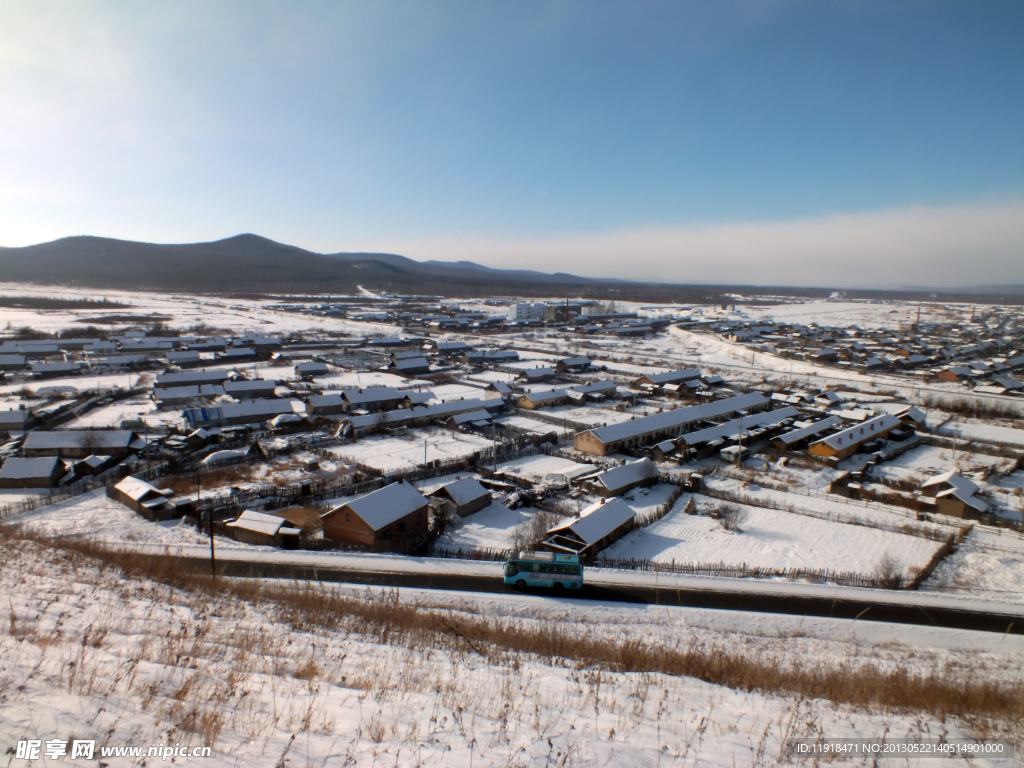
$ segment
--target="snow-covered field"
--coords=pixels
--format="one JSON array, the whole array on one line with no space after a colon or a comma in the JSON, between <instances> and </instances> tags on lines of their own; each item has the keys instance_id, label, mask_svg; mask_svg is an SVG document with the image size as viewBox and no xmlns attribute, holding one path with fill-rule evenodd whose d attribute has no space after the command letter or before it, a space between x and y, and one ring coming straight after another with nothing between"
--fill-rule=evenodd
<instances>
[{"instance_id":1,"label":"snow-covered field","mask_svg":"<svg viewBox=\"0 0 1024 768\"><path fill-rule=\"evenodd\" d=\"M143 764L137 759L100 756L101 747L175 745L210 748L210 757L176 762L217 766L261 765L348 766L539 766L772 765L781 763L783 739L790 737L960 737L981 735L971 722L917 712L836 706L824 700L727 688L690 678L650 672L623 672L601 665L481 647L459 638L460 627L482 615L529 630L544 627L581 637L730 654L774 667L907 669L911 675L935 673L947 680L1021 682L1022 638L960 631L617 604L514 595L483 596L336 588L339 608L311 623L282 603L196 593L98 567L28 543L0 546L0 590L10 598L0 650L0 744L11 747L23 739L97 739L97 758L114 768ZM388 616L407 609L444 615L448 632L411 631L390 623ZM984 735L1022 740L1020 723L987 722ZM381 618L369 622L345 611L351 606ZM978 759L972 765L1006 765Z\"/></svg>"},{"instance_id":2,"label":"snow-covered field","mask_svg":"<svg viewBox=\"0 0 1024 768\"><path fill-rule=\"evenodd\" d=\"M603 551L602 557L613 559L642 559L664 562L741 565L760 567L817 569L873 575L879 571L883 558L893 558L903 572L924 566L939 546L935 541L858 526L815 519L787 512L733 504L747 514L739 532L726 531L720 521L701 514L690 515L683 512L690 495L684 493L665 517L649 526L632 532ZM698 511L721 505L713 499L698 497Z\"/></svg>"}]
</instances>

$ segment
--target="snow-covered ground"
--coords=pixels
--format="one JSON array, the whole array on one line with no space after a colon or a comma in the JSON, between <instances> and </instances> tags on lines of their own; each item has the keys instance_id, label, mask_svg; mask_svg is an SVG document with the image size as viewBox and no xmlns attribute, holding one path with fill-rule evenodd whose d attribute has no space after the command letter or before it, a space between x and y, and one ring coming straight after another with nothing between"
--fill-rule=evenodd
<instances>
[{"instance_id":1,"label":"snow-covered ground","mask_svg":"<svg viewBox=\"0 0 1024 768\"><path fill-rule=\"evenodd\" d=\"M444 461L466 457L476 452L492 448L493 442L491 438L469 433L458 433L443 429L411 429L407 434L399 436L375 435L362 438L355 443L329 448L329 452L339 457L352 460L388 473L413 469L425 462Z\"/></svg>"},{"instance_id":2,"label":"snow-covered ground","mask_svg":"<svg viewBox=\"0 0 1024 768\"><path fill-rule=\"evenodd\" d=\"M726 531L720 521L699 513L721 504L713 499L698 497L698 515L683 512L690 496L684 493L665 517L645 528L637 529L603 551L602 557L613 559L639 559L663 562L741 565L756 567L817 569L856 573L866 576L878 574L884 558L892 558L903 572L924 566L939 546L935 541L858 526L815 519L787 512L732 504L745 512L746 518L741 524L742 532Z\"/></svg>"},{"instance_id":3,"label":"snow-covered ground","mask_svg":"<svg viewBox=\"0 0 1024 768\"><path fill-rule=\"evenodd\" d=\"M116 427L126 420L142 420L149 425L173 425L184 426L180 408L157 409L155 402L147 397L136 397L118 401L106 406L92 410L62 426L69 429Z\"/></svg>"},{"instance_id":4,"label":"snow-covered ground","mask_svg":"<svg viewBox=\"0 0 1024 768\"><path fill-rule=\"evenodd\" d=\"M906 669L910 675L936 674L946 681L1020 683L1024 638L962 631L581 601L509 594L490 596L327 588L345 603L322 624L308 623L283 604L190 592L95 566L30 544L0 547L0 590L8 597L10 619L0 637L0 744L11 747L23 739L97 739L97 758L114 768L142 763L136 759L99 756L100 747L165 745L209 746L210 757L177 762L218 766L303 764L315 768L338 765L539 766L772 765L782 763L782 740L790 737L978 737L1022 739L1020 723L972 722L927 713L834 705L825 700L729 688L685 677L648 672L620 672L602 665L482 647L459 639L459 626L483 616L527 630L548 628L572 637L727 654L781 669ZM410 609L444 615L450 633L415 632L388 625L388 612ZM384 622L362 620L344 609L348 604L384 617ZM913 758L899 765L941 764ZM971 765L1007 765L981 759Z\"/></svg>"},{"instance_id":5,"label":"snow-covered ground","mask_svg":"<svg viewBox=\"0 0 1024 768\"><path fill-rule=\"evenodd\" d=\"M442 550L475 549L485 549L502 550L511 549L513 542L513 532L516 527L528 521L535 512L532 508L509 509L499 501L493 501L489 506L464 518L458 519L454 524L449 526L447 533L436 542L435 547Z\"/></svg>"}]
</instances>

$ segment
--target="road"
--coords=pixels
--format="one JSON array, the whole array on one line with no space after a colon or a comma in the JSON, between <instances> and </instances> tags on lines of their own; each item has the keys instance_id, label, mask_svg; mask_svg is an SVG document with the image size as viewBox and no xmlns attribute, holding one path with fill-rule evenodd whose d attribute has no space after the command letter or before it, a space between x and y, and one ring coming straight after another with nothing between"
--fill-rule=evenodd
<instances>
[{"instance_id":1,"label":"road","mask_svg":"<svg viewBox=\"0 0 1024 768\"><path fill-rule=\"evenodd\" d=\"M574 598L606 602L616 602L820 617L929 626L1024 635L1024 620L1009 607L1006 613L974 610L966 607L901 605L886 603L873 592L866 592L862 599L845 596L811 595L785 595L717 589L711 584L702 588L664 587L590 583L583 590L563 593L537 592L552 599ZM514 591L497 577L449 573L434 574L364 570L306 565L282 562L263 562L232 559L218 561L218 573L232 577L329 582L383 587L508 594ZM209 560L196 557L176 558L199 570L209 568Z\"/></svg>"}]
</instances>

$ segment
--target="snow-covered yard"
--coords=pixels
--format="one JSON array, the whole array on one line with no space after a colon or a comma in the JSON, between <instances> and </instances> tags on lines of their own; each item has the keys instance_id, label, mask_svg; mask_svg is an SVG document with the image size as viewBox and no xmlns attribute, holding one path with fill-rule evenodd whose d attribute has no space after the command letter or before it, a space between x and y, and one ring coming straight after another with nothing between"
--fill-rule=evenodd
<instances>
[{"instance_id":1,"label":"snow-covered yard","mask_svg":"<svg viewBox=\"0 0 1024 768\"><path fill-rule=\"evenodd\" d=\"M939 546L936 541L854 525L819 520L787 512L732 504L746 513L741 533L726 531L720 521L701 514L689 515L683 511L688 500L688 494L678 499L669 514L646 528L637 529L601 552L601 557L613 559L642 559L664 562L741 565L777 568L801 568L852 572L867 576L876 574L885 558L896 560L903 571L924 566ZM698 495L698 510L706 510L722 503Z\"/></svg>"},{"instance_id":2,"label":"snow-covered yard","mask_svg":"<svg viewBox=\"0 0 1024 768\"><path fill-rule=\"evenodd\" d=\"M535 512L532 508L509 509L496 499L487 507L464 518L457 519L454 525L449 526L448 533L436 541L435 548L452 551L460 549L486 549L503 550L511 548L514 529L519 525L528 521Z\"/></svg>"},{"instance_id":3,"label":"snow-covered yard","mask_svg":"<svg viewBox=\"0 0 1024 768\"><path fill-rule=\"evenodd\" d=\"M400 436L375 435L362 438L355 443L334 447L327 450L333 454L380 470L387 473L411 469L433 461L445 461L466 457L478 451L492 448L492 438L470 433L457 433L442 429L417 429Z\"/></svg>"}]
</instances>

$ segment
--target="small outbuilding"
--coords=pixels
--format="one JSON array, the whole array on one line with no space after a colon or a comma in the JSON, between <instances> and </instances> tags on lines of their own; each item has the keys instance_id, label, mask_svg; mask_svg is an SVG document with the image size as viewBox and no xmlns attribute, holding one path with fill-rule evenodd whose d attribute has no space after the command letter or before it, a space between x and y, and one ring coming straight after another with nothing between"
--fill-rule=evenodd
<instances>
[{"instance_id":1,"label":"small outbuilding","mask_svg":"<svg viewBox=\"0 0 1024 768\"><path fill-rule=\"evenodd\" d=\"M124 504L152 522L174 519L181 516L181 512L176 505L170 503L169 499L173 494L172 490L159 489L147 482L129 475L118 483L107 488L107 496Z\"/></svg>"},{"instance_id":2,"label":"small outbuilding","mask_svg":"<svg viewBox=\"0 0 1024 768\"><path fill-rule=\"evenodd\" d=\"M296 548L302 533L300 528L291 526L284 517L246 510L236 519L226 523L224 527L225 533L234 540L260 546L270 546L288 548Z\"/></svg>"},{"instance_id":3,"label":"small outbuilding","mask_svg":"<svg viewBox=\"0 0 1024 768\"><path fill-rule=\"evenodd\" d=\"M454 507L455 512L462 517L469 515L490 505L491 501L491 493L474 478L464 478L448 484L438 489L429 495L434 498L443 498L450 502Z\"/></svg>"},{"instance_id":4,"label":"small outbuilding","mask_svg":"<svg viewBox=\"0 0 1024 768\"><path fill-rule=\"evenodd\" d=\"M603 497L619 496L635 487L649 487L658 481L658 471L656 465L648 458L644 458L613 468L595 475L584 483L587 489Z\"/></svg>"},{"instance_id":5,"label":"small outbuilding","mask_svg":"<svg viewBox=\"0 0 1024 768\"><path fill-rule=\"evenodd\" d=\"M549 529L543 546L551 551L576 554L582 557L592 557L633 529L635 525L635 514L633 509L621 499L614 499L607 502L603 501L584 510L579 518L571 518Z\"/></svg>"}]
</instances>

